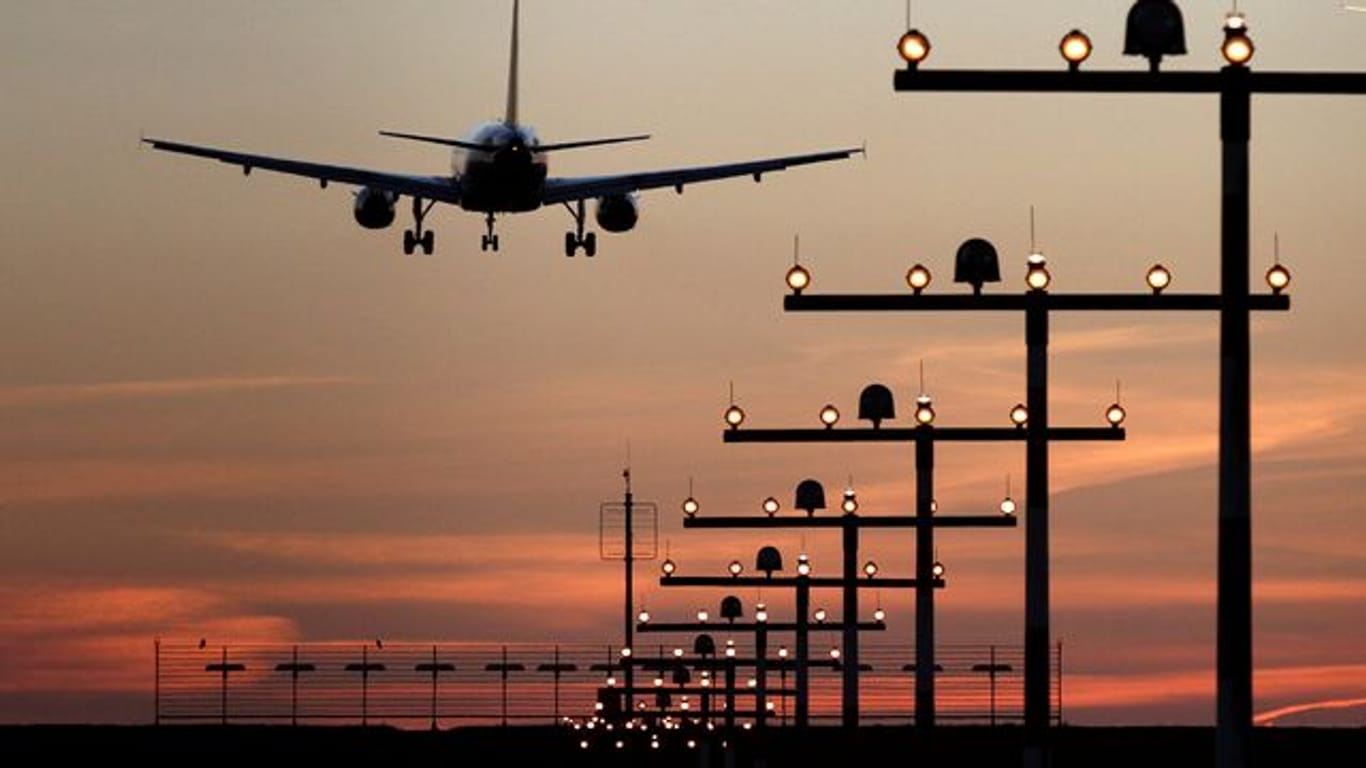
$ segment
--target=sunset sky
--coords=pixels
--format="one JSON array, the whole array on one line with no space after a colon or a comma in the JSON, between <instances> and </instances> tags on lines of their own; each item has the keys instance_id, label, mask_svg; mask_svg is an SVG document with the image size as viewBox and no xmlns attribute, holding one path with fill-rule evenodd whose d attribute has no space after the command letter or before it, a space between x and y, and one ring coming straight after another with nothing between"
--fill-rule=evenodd
<instances>
[{"instance_id":1,"label":"sunset sky","mask_svg":"<svg viewBox=\"0 0 1366 768\"><path fill-rule=\"evenodd\" d=\"M837 543L823 536L684 533L677 510L691 482L705 514L758 513L758 501L814 476L835 493L852 477L866 515L909 512L914 470L908 446L723 446L721 432L730 381L753 427L812 426L826 401L853 415L861 387L878 380L894 389L904 418L922 359L941 425L1001 425L1024 394L1023 319L1012 315L783 314L780 306L796 233L817 292L897 292L909 265L923 261L950 293L953 251L967 237L988 237L1002 254L1003 292L1022 290L1032 204L1057 291L1142 291L1145 270L1159 260L1174 272L1173 292L1218 290L1218 101L1212 96L1040 96L895 94L890 87L905 10L901 0L528 0L522 3L521 116L550 141L651 132L647 143L553 155L551 174L585 176L867 145L867 158L642 195L642 222L628 235L599 234L598 257L565 259L563 209L500 218L501 253L480 253L481 216L439 207L427 221L437 233L434 257L401 255L406 201L394 228L374 233L353 223L349 189L151 151L139 135L419 174L449 170L442 148L376 137L377 129L456 136L503 111L511 1L0 0L0 138L5 170L0 212L0 722L150 720L151 639L616 641L621 618L620 569L598 559L598 504L619 498L628 443L637 497L660 503L660 535L683 572L707 575L771 542L791 558L805 546L820 571L838 563ZM1272 260L1273 233L1293 274L1292 310L1253 321L1256 712L1290 709L1282 723L1366 725L1366 431L1366 98L1276 97L1253 101L1252 221L1254 291ZM1209 723L1213 721L1218 322L1212 314L1054 316L1051 403L1055 424L1098 426L1122 379L1128 442L1053 448L1053 632L1066 645L1065 702L1070 723ZM1097 49L1086 67L1140 69L1147 63L1119 55L1128 0L919 0L914 21L935 44L928 67L1062 67L1056 44L1071 26L1087 30ZM949 580L936 617L942 642L1020 644L1023 631L1023 529L940 533ZM1333 0L1244 0L1260 69L1366 71L1366 19ZM1006 489L1023 498L1023 446L942 446L935 491L943 513L988 513ZM1225 2L1185 0L1188 55L1164 63L1169 69L1215 69ZM683 617L720 595L659 589L645 563L637 601L659 617ZM862 548L890 574L911 575L910 536L868 535ZM891 639L910 642L911 596L886 594Z\"/></svg>"}]
</instances>

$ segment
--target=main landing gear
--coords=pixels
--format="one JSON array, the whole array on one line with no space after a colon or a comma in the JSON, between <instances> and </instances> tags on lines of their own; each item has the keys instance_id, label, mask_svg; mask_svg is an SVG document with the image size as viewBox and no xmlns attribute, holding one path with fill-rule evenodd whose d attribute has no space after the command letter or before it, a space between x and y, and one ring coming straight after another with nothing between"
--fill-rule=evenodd
<instances>
[{"instance_id":1,"label":"main landing gear","mask_svg":"<svg viewBox=\"0 0 1366 768\"><path fill-rule=\"evenodd\" d=\"M405 230L403 240L403 248L405 255L412 255L419 244L426 255L432 254L434 249L434 232L428 230L424 232L423 227L423 220L436 202L431 200L424 205L423 199L414 197L412 211L415 223L414 229Z\"/></svg>"},{"instance_id":2,"label":"main landing gear","mask_svg":"<svg viewBox=\"0 0 1366 768\"><path fill-rule=\"evenodd\" d=\"M491 211L487 213L486 220L487 233L482 236L481 245L481 250L485 251L492 250L497 253L499 247L499 241L498 237L494 232L495 214Z\"/></svg>"},{"instance_id":3,"label":"main landing gear","mask_svg":"<svg viewBox=\"0 0 1366 768\"><path fill-rule=\"evenodd\" d=\"M584 233L585 211L585 200L578 200L576 207L571 207L569 202L563 203L575 219L575 230L565 233L565 255L572 258L581 246L586 256L591 257L595 256L596 250L596 235L592 232Z\"/></svg>"}]
</instances>

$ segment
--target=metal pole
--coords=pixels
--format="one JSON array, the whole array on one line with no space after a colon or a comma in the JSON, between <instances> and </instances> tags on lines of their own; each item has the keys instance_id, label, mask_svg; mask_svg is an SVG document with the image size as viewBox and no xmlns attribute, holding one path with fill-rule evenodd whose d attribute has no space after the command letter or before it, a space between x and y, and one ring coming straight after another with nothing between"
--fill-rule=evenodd
<instances>
[{"instance_id":1,"label":"metal pole","mask_svg":"<svg viewBox=\"0 0 1366 768\"><path fill-rule=\"evenodd\" d=\"M755 629L755 675L757 686L755 700L756 716L756 727L763 729L767 723L767 693L766 689L767 681L766 677L767 671L766 655L767 651L767 627L762 622Z\"/></svg>"},{"instance_id":2,"label":"metal pole","mask_svg":"<svg viewBox=\"0 0 1366 768\"><path fill-rule=\"evenodd\" d=\"M1025 635L1025 739L1024 762L1027 768L1039 768L1047 763L1050 673L1050 602L1048 525L1049 487L1048 402L1047 398L1049 321L1045 290L1027 292L1026 315L1027 374L1026 476L1025 577L1026 618Z\"/></svg>"},{"instance_id":3,"label":"metal pole","mask_svg":"<svg viewBox=\"0 0 1366 768\"><path fill-rule=\"evenodd\" d=\"M727 656L724 667L725 700L725 727L728 732L732 732L735 727L736 695L736 663L734 657Z\"/></svg>"},{"instance_id":4,"label":"metal pole","mask_svg":"<svg viewBox=\"0 0 1366 768\"><path fill-rule=\"evenodd\" d=\"M227 650L225 645L221 647L221 683L220 716L222 725L227 725L227 685L228 677Z\"/></svg>"},{"instance_id":5,"label":"metal pole","mask_svg":"<svg viewBox=\"0 0 1366 768\"><path fill-rule=\"evenodd\" d=\"M859 694L858 612L858 590L857 586L858 570L858 530L856 514L849 513L843 516L843 601L842 634L843 655L842 722L845 728L852 730L857 728L859 723Z\"/></svg>"},{"instance_id":6,"label":"metal pole","mask_svg":"<svg viewBox=\"0 0 1366 768\"><path fill-rule=\"evenodd\" d=\"M915 713L916 732L923 738L928 738L935 726L934 579L932 570L934 554L933 548L934 530L932 523L934 444L932 437L916 441L916 516L919 523L916 528L916 560ZM925 425L921 429L933 430L933 426Z\"/></svg>"},{"instance_id":7,"label":"metal pole","mask_svg":"<svg viewBox=\"0 0 1366 768\"><path fill-rule=\"evenodd\" d=\"M1221 223L1220 398L1217 638L1217 708L1216 767L1239 768L1249 765L1252 721L1252 659L1250 378L1249 237L1250 72L1246 67L1226 66L1221 75L1221 128L1222 150Z\"/></svg>"},{"instance_id":8,"label":"metal pole","mask_svg":"<svg viewBox=\"0 0 1366 768\"><path fill-rule=\"evenodd\" d=\"M798 728L803 729L809 727L809 657L810 591L809 576L798 575L797 579L796 596L796 622L797 626L795 639L796 665L795 670L796 702L795 720Z\"/></svg>"},{"instance_id":9,"label":"metal pole","mask_svg":"<svg viewBox=\"0 0 1366 768\"><path fill-rule=\"evenodd\" d=\"M160 638L154 638L154 725L160 725Z\"/></svg>"},{"instance_id":10,"label":"metal pole","mask_svg":"<svg viewBox=\"0 0 1366 768\"><path fill-rule=\"evenodd\" d=\"M432 673L431 699L430 706L430 727L432 731L437 731L437 689L439 673L437 663L437 649L434 643L431 650L432 654L431 661Z\"/></svg>"},{"instance_id":11,"label":"metal pole","mask_svg":"<svg viewBox=\"0 0 1366 768\"><path fill-rule=\"evenodd\" d=\"M990 692L990 717L989 722L993 728L996 724L996 679L997 669L996 662L995 645L993 644L990 648L989 682Z\"/></svg>"},{"instance_id":12,"label":"metal pole","mask_svg":"<svg viewBox=\"0 0 1366 768\"><path fill-rule=\"evenodd\" d=\"M553 699L553 714L554 724L559 725L559 708L560 686L561 671L560 660L560 648L558 644L554 646L554 676Z\"/></svg>"},{"instance_id":13,"label":"metal pole","mask_svg":"<svg viewBox=\"0 0 1366 768\"><path fill-rule=\"evenodd\" d=\"M624 647L634 650L633 643L634 624L633 603L633 495L631 489L629 468L623 472L626 485L624 502L625 566ZM623 658L624 677L626 686L625 705L628 716L634 711L633 698L634 676L630 658Z\"/></svg>"},{"instance_id":14,"label":"metal pole","mask_svg":"<svg viewBox=\"0 0 1366 768\"><path fill-rule=\"evenodd\" d=\"M291 726L297 726L298 682L299 671L298 656L298 649L297 644L292 647L291 682Z\"/></svg>"},{"instance_id":15,"label":"metal pole","mask_svg":"<svg viewBox=\"0 0 1366 768\"><path fill-rule=\"evenodd\" d=\"M368 645L362 645L362 667L361 671L362 679L362 726L368 725L368 675L369 671L368 656Z\"/></svg>"},{"instance_id":16,"label":"metal pole","mask_svg":"<svg viewBox=\"0 0 1366 768\"><path fill-rule=\"evenodd\" d=\"M508 673L507 648L505 644L502 648L501 681L502 713L502 726L506 728L508 724Z\"/></svg>"}]
</instances>

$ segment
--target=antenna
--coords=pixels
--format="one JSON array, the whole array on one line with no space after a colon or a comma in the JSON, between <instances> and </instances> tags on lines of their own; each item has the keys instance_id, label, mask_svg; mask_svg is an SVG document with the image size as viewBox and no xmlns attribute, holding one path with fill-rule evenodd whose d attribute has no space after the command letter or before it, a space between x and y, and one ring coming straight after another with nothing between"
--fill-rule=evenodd
<instances>
[{"instance_id":1,"label":"antenna","mask_svg":"<svg viewBox=\"0 0 1366 768\"><path fill-rule=\"evenodd\" d=\"M1121 380L1116 378L1116 396L1115 401L1117 404L1121 402Z\"/></svg>"},{"instance_id":2,"label":"antenna","mask_svg":"<svg viewBox=\"0 0 1366 768\"><path fill-rule=\"evenodd\" d=\"M1277 231L1273 236L1273 265L1279 265L1279 234Z\"/></svg>"},{"instance_id":3,"label":"antenna","mask_svg":"<svg viewBox=\"0 0 1366 768\"><path fill-rule=\"evenodd\" d=\"M799 238L800 238L799 234L794 234L794 242L793 261L794 265L799 264L799 245L800 243Z\"/></svg>"},{"instance_id":4,"label":"antenna","mask_svg":"<svg viewBox=\"0 0 1366 768\"><path fill-rule=\"evenodd\" d=\"M732 407L735 403L734 392L734 384L732 379L729 383L729 402Z\"/></svg>"},{"instance_id":5,"label":"antenna","mask_svg":"<svg viewBox=\"0 0 1366 768\"><path fill-rule=\"evenodd\" d=\"M1011 477L1008 472L1006 475L1006 496L1010 498L1011 492Z\"/></svg>"},{"instance_id":6,"label":"antenna","mask_svg":"<svg viewBox=\"0 0 1366 768\"><path fill-rule=\"evenodd\" d=\"M924 363L923 358L919 362L919 389L920 395L925 395L924 376Z\"/></svg>"},{"instance_id":7,"label":"antenna","mask_svg":"<svg viewBox=\"0 0 1366 768\"><path fill-rule=\"evenodd\" d=\"M911 0L907 0L905 5L906 9L906 28L909 29L911 28Z\"/></svg>"},{"instance_id":8,"label":"antenna","mask_svg":"<svg viewBox=\"0 0 1366 768\"><path fill-rule=\"evenodd\" d=\"M1036 240L1035 213L1035 207L1032 203L1030 206L1030 253L1037 253Z\"/></svg>"}]
</instances>

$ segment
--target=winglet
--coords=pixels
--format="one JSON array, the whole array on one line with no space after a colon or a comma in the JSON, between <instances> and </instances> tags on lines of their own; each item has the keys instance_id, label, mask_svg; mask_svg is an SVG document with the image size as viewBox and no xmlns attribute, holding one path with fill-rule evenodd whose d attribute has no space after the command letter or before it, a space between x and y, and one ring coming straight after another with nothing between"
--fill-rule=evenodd
<instances>
[{"instance_id":1,"label":"winglet","mask_svg":"<svg viewBox=\"0 0 1366 768\"><path fill-rule=\"evenodd\" d=\"M519 17L519 0L514 0L514 6L513 21L511 31L511 50L506 112L504 122L508 125L516 125L517 119L518 85L519 35L518 23Z\"/></svg>"}]
</instances>

